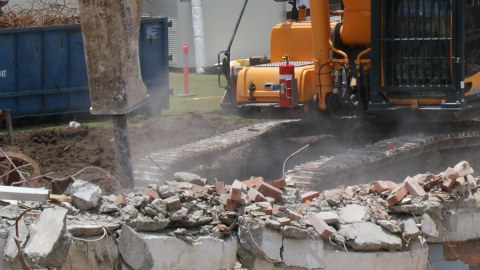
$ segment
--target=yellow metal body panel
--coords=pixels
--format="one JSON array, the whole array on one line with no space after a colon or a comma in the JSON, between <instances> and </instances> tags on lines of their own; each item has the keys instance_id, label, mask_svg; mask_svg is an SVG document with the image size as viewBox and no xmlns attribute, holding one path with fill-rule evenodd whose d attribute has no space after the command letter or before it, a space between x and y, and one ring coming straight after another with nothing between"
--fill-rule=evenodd
<instances>
[{"instance_id":1,"label":"yellow metal body panel","mask_svg":"<svg viewBox=\"0 0 480 270\"><path fill-rule=\"evenodd\" d=\"M370 17L371 15L371 10L370 0L343 0L344 8L343 20L343 24L340 33L340 37L342 41L345 45L357 46L358 45L370 45L371 29Z\"/></svg>"},{"instance_id":2,"label":"yellow metal body panel","mask_svg":"<svg viewBox=\"0 0 480 270\"><path fill-rule=\"evenodd\" d=\"M472 85L471 90L465 95L468 95L476 88L480 87L480 72L478 73L477 73L472 76L465 79L465 83L472 83Z\"/></svg>"},{"instance_id":3,"label":"yellow metal body panel","mask_svg":"<svg viewBox=\"0 0 480 270\"><path fill-rule=\"evenodd\" d=\"M253 92L254 102L263 103L273 102L278 103L279 101L279 91L273 91L269 88L264 88L264 83L279 83L279 67L247 67L238 72L236 98L237 102L245 103L250 102L248 88L251 82L256 85L256 90ZM315 94L315 77L313 64L305 66L295 67L295 77L298 83L298 94L299 102L304 102L312 100L312 99Z\"/></svg>"},{"instance_id":4,"label":"yellow metal body panel","mask_svg":"<svg viewBox=\"0 0 480 270\"><path fill-rule=\"evenodd\" d=\"M292 61L312 61L313 55L311 25L309 22L284 22L276 25L271 31L270 52L271 62L277 62L282 61L282 57L287 56Z\"/></svg>"}]
</instances>

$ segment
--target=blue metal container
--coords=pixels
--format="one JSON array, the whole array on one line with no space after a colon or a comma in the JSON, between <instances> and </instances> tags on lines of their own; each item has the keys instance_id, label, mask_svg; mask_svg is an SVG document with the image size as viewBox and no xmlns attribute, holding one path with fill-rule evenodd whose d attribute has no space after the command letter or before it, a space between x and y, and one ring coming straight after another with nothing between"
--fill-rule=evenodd
<instances>
[{"instance_id":1,"label":"blue metal container","mask_svg":"<svg viewBox=\"0 0 480 270\"><path fill-rule=\"evenodd\" d=\"M9 109L13 118L65 114L90 111L90 100L81 29L80 25L65 25L61 26L38 27L11 29L0 29L0 110ZM169 109L168 52L168 25L167 18L142 19L139 38L139 54L142 77L147 87L150 97L149 106L159 106L163 109Z\"/></svg>"}]
</instances>

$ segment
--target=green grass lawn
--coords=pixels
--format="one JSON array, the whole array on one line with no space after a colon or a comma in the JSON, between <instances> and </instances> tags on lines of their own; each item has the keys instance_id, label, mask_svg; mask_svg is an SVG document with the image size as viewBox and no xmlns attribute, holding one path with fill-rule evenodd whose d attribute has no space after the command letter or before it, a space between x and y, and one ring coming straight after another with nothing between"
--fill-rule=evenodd
<instances>
[{"instance_id":1,"label":"green grass lawn","mask_svg":"<svg viewBox=\"0 0 480 270\"><path fill-rule=\"evenodd\" d=\"M188 97L179 97L178 94L183 94L184 90L183 77L183 73L174 72L170 72L169 77L170 88L173 89L173 94L170 98L170 109L162 111L162 115L169 116L179 115L190 112L196 112L203 113L216 111L220 110L220 102L224 92L223 88L218 87L218 79L217 75L207 74L189 74L189 94L195 94L195 96Z\"/></svg>"}]
</instances>

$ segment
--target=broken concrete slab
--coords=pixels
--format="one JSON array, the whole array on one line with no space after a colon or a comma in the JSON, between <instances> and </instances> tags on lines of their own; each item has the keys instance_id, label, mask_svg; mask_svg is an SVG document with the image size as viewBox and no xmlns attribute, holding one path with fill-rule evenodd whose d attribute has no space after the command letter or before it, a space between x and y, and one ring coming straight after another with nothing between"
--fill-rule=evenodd
<instances>
[{"instance_id":1,"label":"broken concrete slab","mask_svg":"<svg viewBox=\"0 0 480 270\"><path fill-rule=\"evenodd\" d=\"M208 236L204 237L199 237L192 245L186 242L175 238L164 235L151 233L142 234L142 238L145 242L150 250L154 250L152 257L154 263L151 269L189 269L193 270L214 269L229 269L235 266L237 250L237 238L233 236L221 239ZM209 258L207 259L198 259L200 258Z\"/></svg>"},{"instance_id":2,"label":"broken concrete slab","mask_svg":"<svg viewBox=\"0 0 480 270\"><path fill-rule=\"evenodd\" d=\"M282 235L275 231L269 229L265 229L263 232L262 236L262 240L260 245L261 249L266 257L267 257L267 260L271 260L280 261L282 260L280 253L281 253L282 243Z\"/></svg>"},{"instance_id":3,"label":"broken concrete slab","mask_svg":"<svg viewBox=\"0 0 480 270\"><path fill-rule=\"evenodd\" d=\"M144 239L140 235L127 225L122 226L121 234L118 240L118 249L125 262L132 268L136 270L143 270L152 269L154 265L155 261L152 256L149 246L146 243Z\"/></svg>"},{"instance_id":4,"label":"broken concrete slab","mask_svg":"<svg viewBox=\"0 0 480 270\"><path fill-rule=\"evenodd\" d=\"M435 223L429 215L425 213L425 214L422 215L421 222L421 229L424 234L428 236L433 237L435 238L439 236L439 232Z\"/></svg>"},{"instance_id":5,"label":"broken concrete slab","mask_svg":"<svg viewBox=\"0 0 480 270\"><path fill-rule=\"evenodd\" d=\"M5 206L0 208L0 217L6 218L11 220L15 220L20 214L20 210L18 206L13 204L11 205Z\"/></svg>"},{"instance_id":6,"label":"broken concrete slab","mask_svg":"<svg viewBox=\"0 0 480 270\"><path fill-rule=\"evenodd\" d=\"M39 220L33 229L31 236L27 243L24 251L31 263L43 267L60 268L63 264L67 254L70 243L69 239L65 236L66 228L66 215L68 210L63 208L46 208L42 213Z\"/></svg>"},{"instance_id":7,"label":"broken concrete slab","mask_svg":"<svg viewBox=\"0 0 480 270\"><path fill-rule=\"evenodd\" d=\"M12 226L9 231L9 235L7 241L4 251L3 257L5 261L13 262L18 255L18 249L15 241L14 238L16 235L16 227ZM26 240L29 233L28 229L24 221L23 217L19 220L18 225L19 233L19 237L21 241L21 246L22 248L25 244Z\"/></svg>"},{"instance_id":8,"label":"broken concrete slab","mask_svg":"<svg viewBox=\"0 0 480 270\"><path fill-rule=\"evenodd\" d=\"M366 207L361 205L351 204L352 205L347 205L339 210L339 215L340 219L347 223L361 222L364 218L366 213Z\"/></svg>"},{"instance_id":9,"label":"broken concrete slab","mask_svg":"<svg viewBox=\"0 0 480 270\"><path fill-rule=\"evenodd\" d=\"M399 226L397 226L396 221L388 220L378 220L377 223L379 225L383 228L390 232L395 234L403 232Z\"/></svg>"},{"instance_id":10,"label":"broken concrete slab","mask_svg":"<svg viewBox=\"0 0 480 270\"><path fill-rule=\"evenodd\" d=\"M118 254L119 256L117 245L112 237L105 237L99 240L87 242L83 241L74 241L70 246L68 252L68 259L65 260L65 263L61 269L65 270L70 269L78 270L83 269L108 270L115 269L118 259ZM87 238L88 241L99 237L94 237L92 238Z\"/></svg>"},{"instance_id":11,"label":"broken concrete slab","mask_svg":"<svg viewBox=\"0 0 480 270\"><path fill-rule=\"evenodd\" d=\"M283 248L282 257L285 265L295 267L300 267L308 269L314 269L325 268L326 266L324 254L324 247L322 239L317 239L313 240L309 239L301 239L303 240L283 238Z\"/></svg>"},{"instance_id":12,"label":"broken concrete slab","mask_svg":"<svg viewBox=\"0 0 480 270\"><path fill-rule=\"evenodd\" d=\"M394 250L398 250L402 248L402 239L398 236L384 230L379 226L369 222L364 222L360 223L354 223L347 231L347 239L354 239L348 243L354 250L361 251L378 250L383 249Z\"/></svg>"},{"instance_id":13,"label":"broken concrete slab","mask_svg":"<svg viewBox=\"0 0 480 270\"><path fill-rule=\"evenodd\" d=\"M98 204L102 191L99 186L90 183L86 181L80 180L76 180L71 187L71 192L72 202L74 206L82 210L87 210L96 207Z\"/></svg>"},{"instance_id":14,"label":"broken concrete slab","mask_svg":"<svg viewBox=\"0 0 480 270\"><path fill-rule=\"evenodd\" d=\"M77 223L69 222L68 221L67 228L68 231L72 236L77 237L83 237L100 236L105 233L104 232L104 227L110 231L114 231L120 228L121 224L119 223L104 223L100 224L100 223L90 224L83 221Z\"/></svg>"}]
</instances>

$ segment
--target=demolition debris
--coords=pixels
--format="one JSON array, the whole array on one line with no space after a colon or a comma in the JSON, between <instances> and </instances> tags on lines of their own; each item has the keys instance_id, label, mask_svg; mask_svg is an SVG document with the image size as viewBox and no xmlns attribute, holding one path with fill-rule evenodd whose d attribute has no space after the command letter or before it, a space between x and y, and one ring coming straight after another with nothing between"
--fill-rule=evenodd
<instances>
[{"instance_id":1,"label":"demolition debris","mask_svg":"<svg viewBox=\"0 0 480 270\"><path fill-rule=\"evenodd\" d=\"M98 186L81 180L74 180L71 189L72 205L66 202L42 204L44 211L31 211L15 222L22 212L18 205L5 205L0 210L0 236L7 238L3 259L10 262L18 260L18 252L15 247L15 223L20 227L21 252L27 264L45 267L60 267L66 264L67 253L72 253L82 241L115 241L107 247L113 253L108 266L126 264L135 269L182 269L181 262L158 261L158 254L152 253L153 246L160 245L154 241L173 241L184 248L190 247L192 254L199 253L197 244L204 243L211 248L221 246L219 252L232 255L218 261L212 260L213 268L233 268L236 256L244 266L253 269L260 269L260 264L269 263L286 268L290 267L307 269L324 268L326 264L323 251L327 243L339 251L358 252L380 252L384 251L413 252L412 247L426 243L443 242L443 237L450 232L459 230L461 208L475 213L480 198L477 187L480 177L473 178L473 171L468 162L464 161L438 175L427 173L409 177L399 184L381 180L367 184L347 187L343 186L322 192L301 192L283 179L267 182L258 177L243 181L235 180L231 186L220 182L213 183L192 173L176 173L171 181L163 185L150 185L141 192L104 196L100 196L101 191ZM299 252L311 252L311 260L301 260ZM34 201L20 205L40 206Z\"/></svg>"}]
</instances>

